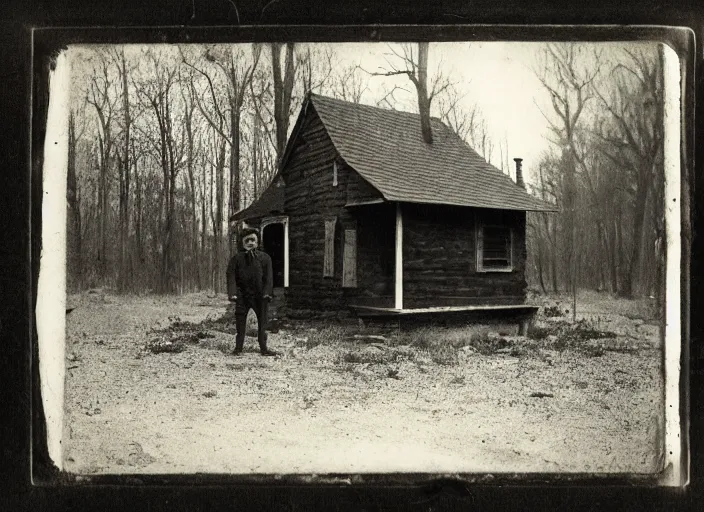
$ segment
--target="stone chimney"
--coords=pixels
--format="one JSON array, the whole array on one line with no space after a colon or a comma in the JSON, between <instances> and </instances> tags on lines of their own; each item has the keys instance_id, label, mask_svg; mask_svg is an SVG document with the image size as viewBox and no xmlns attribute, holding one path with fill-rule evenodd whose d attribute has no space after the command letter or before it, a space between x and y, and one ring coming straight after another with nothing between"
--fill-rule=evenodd
<instances>
[{"instance_id":1,"label":"stone chimney","mask_svg":"<svg viewBox=\"0 0 704 512\"><path fill-rule=\"evenodd\" d=\"M522 158L514 158L513 160L515 161L516 165L516 184L521 187L521 188L526 189L525 183L523 179L522 170Z\"/></svg>"}]
</instances>

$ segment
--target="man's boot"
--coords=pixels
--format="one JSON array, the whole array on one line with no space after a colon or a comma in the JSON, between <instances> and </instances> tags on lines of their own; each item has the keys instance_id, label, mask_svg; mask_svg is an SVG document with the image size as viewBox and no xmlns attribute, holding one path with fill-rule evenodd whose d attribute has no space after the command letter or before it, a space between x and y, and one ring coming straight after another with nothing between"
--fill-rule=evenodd
<instances>
[{"instance_id":1,"label":"man's boot","mask_svg":"<svg viewBox=\"0 0 704 512\"><path fill-rule=\"evenodd\" d=\"M275 351L268 349L267 346L266 341L262 342L260 342L260 352L262 356L275 356L279 355L279 353Z\"/></svg>"}]
</instances>

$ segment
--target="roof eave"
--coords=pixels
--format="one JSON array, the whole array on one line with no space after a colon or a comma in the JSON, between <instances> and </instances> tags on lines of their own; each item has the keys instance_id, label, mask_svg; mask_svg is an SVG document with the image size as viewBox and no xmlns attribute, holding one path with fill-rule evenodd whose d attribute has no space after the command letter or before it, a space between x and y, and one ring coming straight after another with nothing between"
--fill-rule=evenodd
<instances>
[{"instance_id":1,"label":"roof eave","mask_svg":"<svg viewBox=\"0 0 704 512\"><path fill-rule=\"evenodd\" d=\"M519 211L536 212L555 213L561 211L556 207L551 205L528 207L513 207L502 205L485 205L473 204L444 201L433 201L427 200L423 201L415 199L411 199L395 197L385 197L385 200L389 202L420 204L425 204L462 207L487 209Z\"/></svg>"}]
</instances>

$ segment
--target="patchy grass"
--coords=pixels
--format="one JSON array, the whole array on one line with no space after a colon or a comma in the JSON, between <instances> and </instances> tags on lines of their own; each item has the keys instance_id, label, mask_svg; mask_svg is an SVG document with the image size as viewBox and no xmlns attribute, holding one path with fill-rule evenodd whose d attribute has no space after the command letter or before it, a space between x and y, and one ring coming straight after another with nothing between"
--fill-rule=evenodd
<instances>
[{"instance_id":1,"label":"patchy grass","mask_svg":"<svg viewBox=\"0 0 704 512\"><path fill-rule=\"evenodd\" d=\"M483 355L491 355L497 353L498 351L509 347L509 342L504 337L487 332L475 333L470 337L470 345L479 353Z\"/></svg>"},{"instance_id":2,"label":"patchy grass","mask_svg":"<svg viewBox=\"0 0 704 512\"><path fill-rule=\"evenodd\" d=\"M437 364L443 366L454 366L459 364L458 352L456 348L449 346L442 346L440 345L430 352L430 356L432 361Z\"/></svg>"},{"instance_id":3,"label":"patchy grass","mask_svg":"<svg viewBox=\"0 0 704 512\"><path fill-rule=\"evenodd\" d=\"M527 338L534 340L543 340L547 338L551 333L550 329L546 327L537 325L538 324L533 324L528 327L527 333Z\"/></svg>"},{"instance_id":4,"label":"patchy grass","mask_svg":"<svg viewBox=\"0 0 704 512\"><path fill-rule=\"evenodd\" d=\"M397 348L384 349L369 347L363 347L352 349L344 349L336 354L335 364L390 364L416 360L416 356L413 352Z\"/></svg>"},{"instance_id":5,"label":"patchy grass","mask_svg":"<svg viewBox=\"0 0 704 512\"><path fill-rule=\"evenodd\" d=\"M581 319L574 323L563 320L548 322L544 325L534 325L528 331L528 337L539 342L541 347L558 351L575 350L591 357L598 357L609 351L626 353L627 352L636 352L639 348L629 344L623 340L619 339L615 332L600 329L594 321L586 319Z\"/></svg>"},{"instance_id":6,"label":"patchy grass","mask_svg":"<svg viewBox=\"0 0 704 512\"><path fill-rule=\"evenodd\" d=\"M379 326L362 327L356 323L311 321L279 322L271 331L278 332L279 326L283 337L279 341L294 350L293 357L311 359L319 363L353 368L362 365L385 365L411 361L417 364L423 361L441 366L460 365L462 350L468 350L481 356L503 355L543 359L548 351L575 351L590 357L599 357L608 352L632 353L639 349L638 345L629 342L627 333L618 334L606 328L614 325L608 309L600 307L608 297L592 293L584 303L578 302L578 310L585 313L576 323L570 322L564 311L569 311L561 297L542 297L542 306L535 323L529 327L526 337L508 335L510 330L498 325L478 325L442 326L432 325L402 329ZM189 345L230 353L234 347L235 324L232 315L226 314L218 318L209 317L199 323L185 322L176 316L170 317L171 325L155 333L168 338L172 344L155 345L151 352L163 350L179 351ZM646 311L636 301L620 301L615 309L637 316ZM249 313L246 336L256 338L257 324L255 314ZM216 335L219 331L231 336Z\"/></svg>"},{"instance_id":7,"label":"patchy grass","mask_svg":"<svg viewBox=\"0 0 704 512\"><path fill-rule=\"evenodd\" d=\"M178 353L184 351L186 347L185 342L178 340L172 341L171 339L165 338L151 338L146 344L146 350L154 354L165 353Z\"/></svg>"},{"instance_id":8,"label":"patchy grass","mask_svg":"<svg viewBox=\"0 0 704 512\"><path fill-rule=\"evenodd\" d=\"M422 327L405 332L400 332L394 340L395 344L409 347L411 349L426 355L437 364L445 366L457 365L459 363L458 350L466 345L470 344L470 340L472 331L466 328Z\"/></svg>"},{"instance_id":9,"label":"patchy grass","mask_svg":"<svg viewBox=\"0 0 704 512\"><path fill-rule=\"evenodd\" d=\"M199 346L208 349L213 350L217 350L225 354L231 353L234 349L234 340L230 341L225 339L213 337L214 338L207 338L200 341Z\"/></svg>"},{"instance_id":10,"label":"patchy grass","mask_svg":"<svg viewBox=\"0 0 704 512\"><path fill-rule=\"evenodd\" d=\"M323 344L330 344L336 346L341 344L356 331L352 326L341 324L330 324L326 326L322 325L317 325L301 332L295 339L297 346L302 346L309 350Z\"/></svg>"},{"instance_id":11,"label":"patchy grass","mask_svg":"<svg viewBox=\"0 0 704 512\"><path fill-rule=\"evenodd\" d=\"M67 319L66 426L73 436L66 436L65 467L74 474L149 472L155 474L212 471L226 473L316 471L332 445L353 457L361 446L395 452L428 453L433 459L420 459L402 467L425 467L440 459L461 461L448 471L470 471L464 461L492 461L476 471L649 473L661 470L658 413L662 408L661 346L656 328L621 314L633 314L622 303L578 304L579 319L588 316L591 325L570 326L571 315L544 320L526 338L503 335L501 327L424 327L420 331L333 322L280 321L279 332L270 336L270 346L281 353L281 358L260 358L256 352L256 340L246 339L244 357L236 358L220 354L234 345L234 320L206 319L206 314L224 314L224 297L213 300L207 310L199 305L207 299L203 293L197 297L111 297L104 304L87 295ZM160 336L144 333L153 326L163 330L168 315L176 315L168 339L185 352L156 354L143 350L147 341ZM276 418L275 424L287 424L300 442L281 444L281 430L263 424L261 419ZM280 446L274 465L264 466L256 448L264 444ZM154 444L153 417L171 418L158 426L158 449ZM223 411L237 415L238 428L233 430ZM350 471L345 461L327 471ZM565 353L557 355L552 346L562 342ZM134 447L132 442L140 442L152 455ZM616 338L600 337L609 331L619 334ZM253 430L262 436L240 436ZM139 348L140 361L131 360ZM157 460L146 466L150 455ZM509 356L526 357L518 362Z\"/></svg>"}]
</instances>

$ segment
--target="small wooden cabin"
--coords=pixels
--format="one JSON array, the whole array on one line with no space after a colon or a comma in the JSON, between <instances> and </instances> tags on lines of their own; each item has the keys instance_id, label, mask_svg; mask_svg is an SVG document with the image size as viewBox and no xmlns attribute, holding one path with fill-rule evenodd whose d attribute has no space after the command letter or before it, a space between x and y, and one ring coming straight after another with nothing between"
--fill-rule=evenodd
<instances>
[{"instance_id":1,"label":"small wooden cabin","mask_svg":"<svg viewBox=\"0 0 704 512\"><path fill-rule=\"evenodd\" d=\"M272 256L275 272L275 286L284 287L287 308L293 316L325 316L348 313L397 313L436 308L456 309L486 306L498 307L524 304L526 288L525 271L526 211L555 211L554 207L528 194L522 184L520 159L517 163L518 184L482 158L441 121L432 118L433 143L423 142L418 114L377 108L310 94L305 99L282 160L281 171L259 199L232 219L261 229L263 248Z\"/></svg>"}]
</instances>

